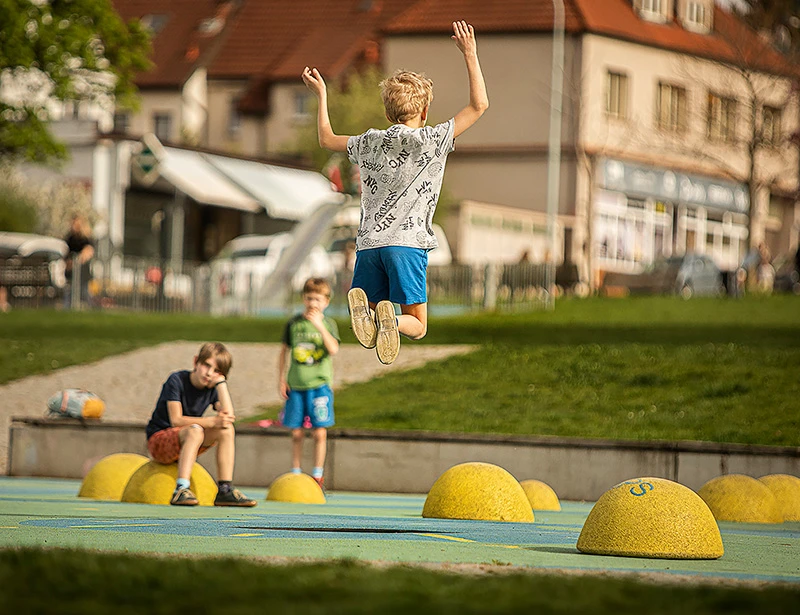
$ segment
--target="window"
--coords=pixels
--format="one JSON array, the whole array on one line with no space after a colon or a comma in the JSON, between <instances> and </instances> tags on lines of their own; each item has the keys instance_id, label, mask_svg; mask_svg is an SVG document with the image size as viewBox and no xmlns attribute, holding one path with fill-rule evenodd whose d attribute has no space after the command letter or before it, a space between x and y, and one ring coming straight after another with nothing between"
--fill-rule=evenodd
<instances>
[{"instance_id":1,"label":"window","mask_svg":"<svg viewBox=\"0 0 800 615\"><path fill-rule=\"evenodd\" d=\"M239 109L240 97L235 97L231 99L230 104L228 118L228 124L227 128L229 138L237 138L239 135L241 127L241 115Z\"/></svg>"},{"instance_id":2,"label":"window","mask_svg":"<svg viewBox=\"0 0 800 615\"><path fill-rule=\"evenodd\" d=\"M607 74L607 83L606 112L609 116L617 118L627 118L627 92L628 88L627 79L627 75L610 71Z\"/></svg>"},{"instance_id":3,"label":"window","mask_svg":"<svg viewBox=\"0 0 800 615\"><path fill-rule=\"evenodd\" d=\"M725 98L709 93L708 95L707 118L707 135L710 139L730 143L735 140L736 106L736 101L729 98Z\"/></svg>"},{"instance_id":4,"label":"window","mask_svg":"<svg viewBox=\"0 0 800 615\"><path fill-rule=\"evenodd\" d=\"M666 0L635 0L634 5L638 10L641 17L650 21L664 22L666 19L665 6Z\"/></svg>"},{"instance_id":5,"label":"window","mask_svg":"<svg viewBox=\"0 0 800 615\"><path fill-rule=\"evenodd\" d=\"M781 109L765 106L764 105L762 115L762 128L761 135L763 143L774 147L780 145L782 126L781 128L782 113Z\"/></svg>"},{"instance_id":6,"label":"window","mask_svg":"<svg viewBox=\"0 0 800 615\"><path fill-rule=\"evenodd\" d=\"M704 27L706 26L706 9L705 5L699 2L690 2L686 7L686 22L692 24Z\"/></svg>"},{"instance_id":7,"label":"window","mask_svg":"<svg viewBox=\"0 0 800 615\"><path fill-rule=\"evenodd\" d=\"M130 123L130 113L115 113L113 120L113 132L115 133L124 134L128 132Z\"/></svg>"},{"instance_id":8,"label":"window","mask_svg":"<svg viewBox=\"0 0 800 615\"><path fill-rule=\"evenodd\" d=\"M294 113L293 113L295 121L305 122L311 118L311 97L308 91L299 91L295 93L294 100Z\"/></svg>"},{"instance_id":9,"label":"window","mask_svg":"<svg viewBox=\"0 0 800 615\"><path fill-rule=\"evenodd\" d=\"M669 84L660 83L658 87L657 114L657 119L658 127L664 130L675 132L681 132L685 130L687 123L686 92L685 88Z\"/></svg>"},{"instance_id":10,"label":"window","mask_svg":"<svg viewBox=\"0 0 800 615\"><path fill-rule=\"evenodd\" d=\"M157 138L161 141L170 141L172 130L172 118L170 113L164 112L158 112L153 115L154 132Z\"/></svg>"}]
</instances>

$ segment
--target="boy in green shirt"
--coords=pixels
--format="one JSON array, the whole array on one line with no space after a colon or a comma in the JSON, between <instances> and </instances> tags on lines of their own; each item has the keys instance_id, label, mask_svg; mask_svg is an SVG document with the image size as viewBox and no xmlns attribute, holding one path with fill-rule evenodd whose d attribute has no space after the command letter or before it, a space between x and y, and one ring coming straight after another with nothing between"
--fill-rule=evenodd
<instances>
[{"instance_id":1,"label":"boy in green shirt","mask_svg":"<svg viewBox=\"0 0 800 615\"><path fill-rule=\"evenodd\" d=\"M333 426L334 422L332 381L333 377L332 358L339 350L339 337L337 323L323 314L330 301L331 287L327 280L320 278L311 278L305 282L303 290L304 312L291 319L285 327L279 361L279 393L286 402L281 420L284 425L292 430L292 473L300 473L304 434L302 429L305 416L310 418L315 443L314 464L312 476L322 488L327 444L327 428Z\"/></svg>"}]
</instances>

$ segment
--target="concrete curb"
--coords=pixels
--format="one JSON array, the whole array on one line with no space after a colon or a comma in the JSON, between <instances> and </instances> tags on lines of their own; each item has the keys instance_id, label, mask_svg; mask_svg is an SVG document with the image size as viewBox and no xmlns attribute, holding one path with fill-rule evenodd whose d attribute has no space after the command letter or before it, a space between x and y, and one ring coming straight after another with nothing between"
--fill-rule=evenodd
<instances>
[{"instance_id":1,"label":"concrete curb","mask_svg":"<svg viewBox=\"0 0 800 615\"><path fill-rule=\"evenodd\" d=\"M457 463L480 461L496 464L511 472L518 480L537 479L550 485L562 499L594 501L614 485L631 478L656 477L671 479L697 491L707 481L719 475L737 473L758 477L769 474L800 475L800 447L787 447L683 441L646 442L544 437L332 429L328 435L328 454L326 464L326 487L332 490L408 493L426 493L442 473ZM147 455L143 424L96 422L68 419L13 418L10 428L8 475L81 479L95 461L111 453L128 452ZM265 487L290 467L290 445L288 429L237 427L236 484ZM216 477L216 464L213 451L200 457L201 463ZM304 469L308 472L312 465L312 444L305 445Z\"/></svg>"}]
</instances>

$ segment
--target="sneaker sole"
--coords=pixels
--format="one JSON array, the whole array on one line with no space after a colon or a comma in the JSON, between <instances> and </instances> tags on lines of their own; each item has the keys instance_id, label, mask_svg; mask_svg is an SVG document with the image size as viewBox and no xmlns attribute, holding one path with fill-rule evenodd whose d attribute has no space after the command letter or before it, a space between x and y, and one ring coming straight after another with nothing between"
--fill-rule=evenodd
<instances>
[{"instance_id":1,"label":"sneaker sole","mask_svg":"<svg viewBox=\"0 0 800 615\"><path fill-rule=\"evenodd\" d=\"M245 503L221 503L215 502L213 506L224 507L252 507L256 506L257 502L252 501Z\"/></svg>"},{"instance_id":2,"label":"sneaker sole","mask_svg":"<svg viewBox=\"0 0 800 615\"><path fill-rule=\"evenodd\" d=\"M399 354L400 348L400 336L393 304L389 301L380 301L376 307L376 319L378 323L378 331L376 345L377 356L382 363L388 365L394 362Z\"/></svg>"},{"instance_id":3,"label":"sneaker sole","mask_svg":"<svg viewBox=\"0 0 800 615\"><path fill-rule=\"evenodd\" d=\"M359 288L352 288L348 293L348 303L351 321L351 326L355 336L361 345L366 348L372 348L376 347L377 329L374 320L370 312L368 299L365 292Z\"/></svg>"}]
</instances>

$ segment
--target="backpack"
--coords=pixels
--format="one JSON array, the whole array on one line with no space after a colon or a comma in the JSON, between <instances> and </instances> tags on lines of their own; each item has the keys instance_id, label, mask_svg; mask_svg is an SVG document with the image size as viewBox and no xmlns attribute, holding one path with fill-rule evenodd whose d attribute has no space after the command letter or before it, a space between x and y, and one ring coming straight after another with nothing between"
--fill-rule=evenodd
<instances>
[{"instance_id":1,"label":"backpack","mask_svg":"<svg viewBox=\"0 0 800 615\"><path fill-rule=\"evenodd\" d=\"M48 418L66 418L99 419L105 410L105 403L96 394L80 389L66 389L53 395L47 402Z\"/></svg>"}]
</instances>

